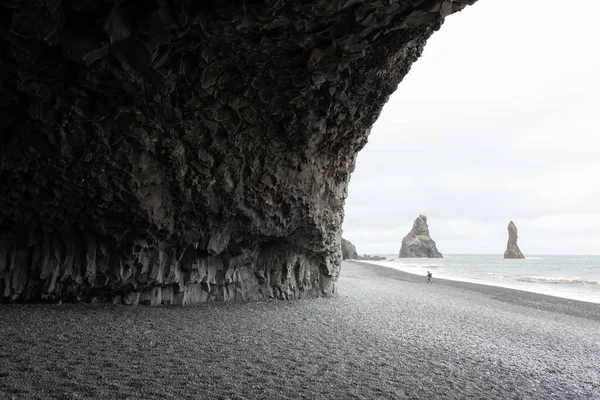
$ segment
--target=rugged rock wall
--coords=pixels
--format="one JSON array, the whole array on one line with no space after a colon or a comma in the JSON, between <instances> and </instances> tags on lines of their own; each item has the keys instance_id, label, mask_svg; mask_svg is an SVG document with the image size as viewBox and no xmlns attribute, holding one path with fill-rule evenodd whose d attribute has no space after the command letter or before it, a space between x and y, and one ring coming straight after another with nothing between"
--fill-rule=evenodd
<instances>
[{"instance_id":1,"label":"rugged rock wall","mask_svg":"<svg viewBox=\"0 0 600 400\"><path fill-rule=\"evenodd\" d=\"M523 254L519 248L517 243L518 237L518 233L517 228L513 221L510 221L508 227L508 232L509 236L507 244L507 248L504 254L504 259L523 259L525 258Z\"/></svg>"},{"instance_id":2,"label":"rugged rock wall","mask_svg":"<svg viewBox=\"0 0 600 400\"><path fill-rule=\"evenodd\" d=\"M341 242L342 259L346 260L349 259L353 259L355 260L359 258L356 248L351 242L343 238L342 237Z\"/></svg>"},{"instance_id":3,"label":"rugged rock wall","mask_svg":"<svg viewBox=\"0 0 600 400\"><path fill-rule=\"evenodd\" d=\"M427 38L439 28L445 17L475 0L349 0L255 0L233 1L151 0L147 1L77 0L0 0L0 298L11 301L68 299L160 304L268 297L288 298L335 293L340 264L340 230L347 184L358 151L365 145L370 128L387 99L421 53Z\"/></svg>"},{"instance_id":4,"label":"rugged rock wall","mask_svg":"<svg viewBox=\"0 0 600 400\"><path fill-rule=\"evenodd\" d=\"M403 238L401 248L399 253L399 257L404 258L443 258L443 256L438 250L434 241L430 236L426 215L420 215L414 222L413 226L410 232Z\"/></svg>"}]
</instances>

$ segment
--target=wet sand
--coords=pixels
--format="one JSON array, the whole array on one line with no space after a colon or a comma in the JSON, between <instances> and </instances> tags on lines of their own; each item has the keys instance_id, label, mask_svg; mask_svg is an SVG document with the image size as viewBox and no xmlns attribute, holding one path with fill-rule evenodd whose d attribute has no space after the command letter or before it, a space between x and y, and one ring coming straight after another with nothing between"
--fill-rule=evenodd
<instances>
[{"instance_id":1,"label":"wet sand","mask_svg":"<svg viewBox=\"0 0 600 400\"><path fill-rule=\"evenodd\" d=\"M600 399L600 305L501 288L435 279L429 286L421 277L378 266L344 262L337 298L285 302L275 301L229 304L209 304L187 307L139 307L96 305L0 305L0 399L222 399L301 398L374 399L378 398L447 399Z\"/></svg>"}]
</instances>

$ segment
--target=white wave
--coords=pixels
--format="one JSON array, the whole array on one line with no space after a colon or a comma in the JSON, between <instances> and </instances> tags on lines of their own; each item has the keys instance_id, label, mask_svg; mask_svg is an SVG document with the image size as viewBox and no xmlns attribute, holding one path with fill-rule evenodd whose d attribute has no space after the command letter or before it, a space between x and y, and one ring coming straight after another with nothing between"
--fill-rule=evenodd
<instances>
[{"instance_id":1,"label":"white wave","mask_svg":"<svg viewBox=\"0 0 600 400\"><path fill-rule=\"evenodd\" d=\"M512 275L509 275L501 273L486 273L484 279L487 278L503 280L512 278Z\"/></svg>"},{"instance_id":2,"label":"white wave","mask_svg":"<svg viewBox=\"0 0 600 400\"><path fill-rule=\"evenodd\" d=\"M563 284L568 284L591 285L600 285L600 282L595 280L590 280L578 277L564 278L533 276L532 276L522 277L516 278L517 281L535 283Z\"/></svg>"},{"instance_id":3,"label":"white wave","mask_svg":"<svg viewBox=\"0 0 600 400\"><path fill-rule=\"evenodd\" d=\"M432 269L436 269L445 267L445 265L441 264L427 264L407 263L397 262L398 266L404 267L415 268Z\"/></svg>"}]
</instances>

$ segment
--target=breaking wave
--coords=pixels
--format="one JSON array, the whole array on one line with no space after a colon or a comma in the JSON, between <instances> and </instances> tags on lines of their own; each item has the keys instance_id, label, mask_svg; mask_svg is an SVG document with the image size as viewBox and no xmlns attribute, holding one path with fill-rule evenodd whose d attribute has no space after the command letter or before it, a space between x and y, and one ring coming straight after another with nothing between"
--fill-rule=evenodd
<instances>
[{"instance_id":1,"label":"breaking wave","mask_svg":"<svg viewBox=\"0 0 600 400\"><path fill-rule=\"evenodd\" d=\"M425 264L405 263L397 263L402 267L416 268L429 269L436 269L445 267L445 265L439 264Z\"/></svg>"},{"instance_id":2,"label":"breaking wave","mask_svg":"<svg viewBox=\"0 0 600 400\"><path fill-rule=\"evenodd\" d=\"M545 277L532 276L528 277L522 277L515 279L522 282L537 283L562 284L567 284L590 285L600 285L600 281L593 280L589 280L577 277L573 278L557 278Z\"/></svg>"}]
</instances>

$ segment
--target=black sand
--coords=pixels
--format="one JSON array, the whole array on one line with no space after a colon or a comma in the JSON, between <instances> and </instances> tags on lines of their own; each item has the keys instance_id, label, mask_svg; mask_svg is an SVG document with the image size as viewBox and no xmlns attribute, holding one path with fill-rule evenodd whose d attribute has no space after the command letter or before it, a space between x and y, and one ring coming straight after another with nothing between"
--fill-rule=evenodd
<instances>
[{"instance_id":1,"label":"black sand","mask_svg":"<svg viewBox=\"0 0 600 400\"><path fill-rule=\"evenodd\" d=\"M119 399L315 398L357 399L388 398L440 399L600 399L600 305L506 289L434 279L434 284L426 285L424 278L376 266L344 263L339 298L287 302L275 301L235 304L212 304L189 307L137 307L94 305L0 305L0 399L79 399L88 398Z\"/></svg>"}]
</instances>

